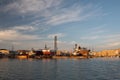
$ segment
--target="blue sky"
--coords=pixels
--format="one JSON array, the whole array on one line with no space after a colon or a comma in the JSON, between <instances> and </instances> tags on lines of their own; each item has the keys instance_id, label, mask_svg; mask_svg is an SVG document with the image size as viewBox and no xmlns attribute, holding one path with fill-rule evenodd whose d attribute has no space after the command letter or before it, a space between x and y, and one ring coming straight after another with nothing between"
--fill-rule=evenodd
<instances>
[{"instance_id":1,"label":"blue sky","mask_svg":"<svg viewBox=\"0 0 120 80\"><path fill-rule=\"evenodd\" d=\"M120 48L120 26L119 28L120 22L120 15L119 17L120 12L119 7L120 0L0 0L0 48L12 49L11 48L11 46L14 45L15 49L29 49L33 48L38 49L43 48L46 43L49 48L53 49L53 39L56 34L58 37L58 48L61 50L65 49L68 50L72 50L74 46L76 43L81 46L96 50L111 49L115 49Z\"/></svg>"}]
</instances>

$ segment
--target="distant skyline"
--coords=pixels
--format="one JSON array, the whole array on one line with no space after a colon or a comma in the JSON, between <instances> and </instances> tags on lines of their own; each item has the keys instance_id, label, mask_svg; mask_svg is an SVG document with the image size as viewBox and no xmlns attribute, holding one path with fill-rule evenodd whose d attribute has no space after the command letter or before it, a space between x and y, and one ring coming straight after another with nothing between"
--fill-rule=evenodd
<instances>
[{"instance_id":1,"label":"distant skyline","mask_svg":"<svg viewBox=\"0 0 120 80\"><path fill-rule=\"evenodd\" d=\"M82 47L86 47L89 49L93 49L97 51L99 50L108 49L115 49L120 48L120 9L119 11L120 5L119 6L120 0L0 0L0 48L11 49L13 45L16 50L19 49L32 49L30 48L39 49L44 48L45 44L51 49L54 49L54 36L58 36L58 49L63 50L72 50L74 46L74 44L78 44Z\"/></svg>"}]
</instances>

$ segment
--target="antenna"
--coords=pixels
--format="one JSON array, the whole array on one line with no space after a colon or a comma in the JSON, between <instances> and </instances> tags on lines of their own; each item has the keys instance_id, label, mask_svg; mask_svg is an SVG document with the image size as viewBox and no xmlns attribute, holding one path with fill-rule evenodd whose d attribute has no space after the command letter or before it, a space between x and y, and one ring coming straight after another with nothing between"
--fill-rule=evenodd
<instances>
[{"instance_id":1,"label":"antenna","mask_svg":"<svg viewBox=\"0 0 120 80\"><path fill-rule=\"evenodd\" d=\"M12 43L12 46L11 50L14 51L14 45Z\"/></svg>"}]
</instances>

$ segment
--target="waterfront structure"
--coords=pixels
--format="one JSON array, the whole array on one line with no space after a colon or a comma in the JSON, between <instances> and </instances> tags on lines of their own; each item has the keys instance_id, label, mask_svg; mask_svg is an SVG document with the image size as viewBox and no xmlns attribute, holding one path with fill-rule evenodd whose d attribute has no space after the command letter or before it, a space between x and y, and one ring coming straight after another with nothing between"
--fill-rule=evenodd
<instances>
[{"instance_id":1,"label":"waterfront structure","mask_svg":"<svg viewBox=\"0 0 120 80\"><path fill-rule=\"evenodd\" d=\"M19 53L15 56L17 57L15 58L24 59L28 58L28 54L29 50L20 50L16 51Z\"/></svg>"},{"instance_id":2,"label":"waterfront structure","mask_svg":"<svg viewBox=\"0 0 120 80\"><path fill-rule=\"evenodd\" d=\"M28 57L32 58L35 57L36 52L35 51L33 48L31 50L27 52L28 56Z\"/></svg>"},{"instance_id":3,"label":"waterfront structure","mask_svg":"<svg viewBox=\"0 0 120 80\"><path fill-rule=\"evenodd\" d=\"M74 52L73 51L72 55L77 56L83 56L88 57L89 55L90 50L87 50L87 48L81 48L79 45L78 47L76 43L75 45Z\"/></svg>"},{"instance_id":4,"label":"waterfront structure","mask_svg":"<svg viewBox=\"0 0 120 80\"><path fill-rule=\"evenodd\" d=\"M8 55L10 53L9 50L5 49L0 49L0 53L5 54L3 55Z\"/></svg>"},{"instance_id":5,"label":"waterfront structure","mask_svg":"<svg viewBox=\"0 0 120 80\"><path fill-rule=\"evenodd\" d=\"M19 50L17 51L19 55L25 55L30 51L26 50Z\"/></svg>"},{"instance_id":6,"label":"waterfront structure","mask_svg":"<svg viewBox=\"0 0 120 80\"><path fill-rule=\"evenodd\" d=\"M92 52L92 55L96 57L116 57L120 55L120 49L114 49L112 50L104 50L96 52Z\"/></svg>"}]
</instances>

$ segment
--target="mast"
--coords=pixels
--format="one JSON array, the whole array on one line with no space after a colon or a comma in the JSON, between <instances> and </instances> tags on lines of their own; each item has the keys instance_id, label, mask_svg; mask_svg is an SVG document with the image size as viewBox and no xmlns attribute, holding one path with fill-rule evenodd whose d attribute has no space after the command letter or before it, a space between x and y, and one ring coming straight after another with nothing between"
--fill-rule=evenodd
<instances>
[{"instance_id":1,"label":"mast","mask_svg":"<svg viewBox=\"0 0 120 80\"><path fill-rule=\"evenodd\" d=\"M14 46L13 44L11 50L14 51Z\"/></svg>"}]
</instances>

